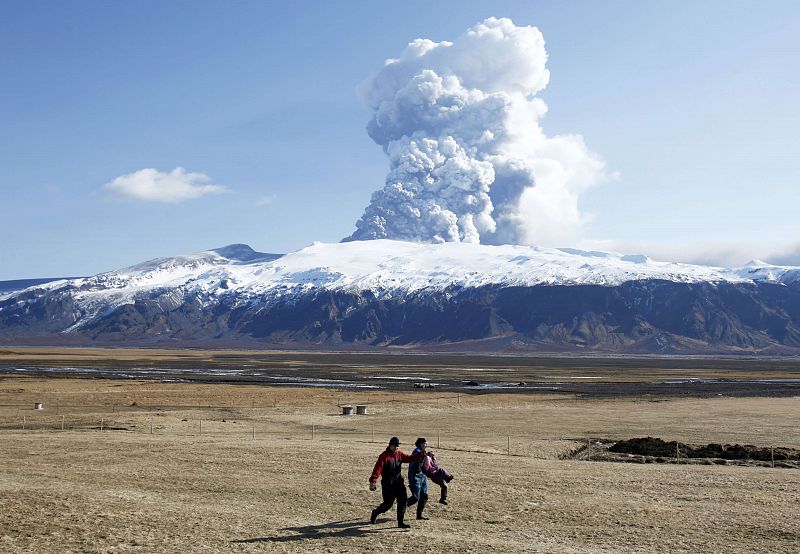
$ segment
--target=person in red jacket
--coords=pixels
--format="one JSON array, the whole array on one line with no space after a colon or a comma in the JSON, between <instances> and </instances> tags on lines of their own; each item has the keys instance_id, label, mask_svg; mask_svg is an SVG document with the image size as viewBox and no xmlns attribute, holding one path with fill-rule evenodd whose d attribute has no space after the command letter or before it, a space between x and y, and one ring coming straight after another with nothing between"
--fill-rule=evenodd
<instances>
[{"instance_id":1,"label":"person in red jacket","mask_svg":"<svg viewBox=\"0 0 800 554\"><path fill-rule=\"evenodd\" d=\"M399 450L400 441L398 437L392 437L387 448L378 458L369 481L369 487L372 492L377 489L377 479L381 477L381 485L383 502L371 512L370 523L375 524L378 515L391 509L393 504L397 499L397 517L398 527L403 528L411 527L404 522L407 499L407 492L401 469L403 463L408 463L422 460L425 455L424 449L413 455L406 454Z\"/></svg>"}]
</instances>

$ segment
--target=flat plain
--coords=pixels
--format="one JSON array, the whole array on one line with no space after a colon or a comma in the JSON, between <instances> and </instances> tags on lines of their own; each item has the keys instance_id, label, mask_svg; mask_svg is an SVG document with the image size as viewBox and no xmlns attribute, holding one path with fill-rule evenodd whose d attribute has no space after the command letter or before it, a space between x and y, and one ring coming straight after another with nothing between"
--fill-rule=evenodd
<instances>
[{"instance_id":1,"label":"flat plain","mask_svg":"<svg viewBox=\"0 0 800 554\"><path fill-rule=\"evenodd\" d=\"M528 394L543 391L568 396L603 398L662 396L670 397L747 396L800 396L800 357L621 356L573 355L428 353L404 349L389 349L361 352L117 348L62 348L0 347L0 373L121 378L147 378L173 381L267 385L324 386L344 388L379 388L406 391L410 382L419 381L436 384L437 390L478 393L496 390Z\"/></svg>"},{"instance_id":2,"label":"flat plain","mask_svg":"<svg viewBox=\"0 0 800 554\"><path fill-rule=\"evenodd\" d=\"M221 375L183 382L164 382L173 377L95 378L4 373L0 377L0 552L355 552L376 550L489 552L797 552L800 548L800 518L795 517L800 495L800 473L795 469L688 463L679 459L663 464L616 463L591 460L591 450L598 441L650 436L698 444L713 442L800 448L800 400L797 396L585 395L555 391L473 392L460 389L414 389L408 380L386 389L272 386L226 378L224 370L242 366L238 357L230 366L209 362ZM409 452L416 436L426 436L442 465L455 474L448 507L429 502L429 521L415 521L409 511L410 531L396 529L393 511L371 526L367 517L381 495L367 491L367 479L375 460L392 434L400 437ZM106 351L55 352L48 365L96 367L106 364L172 368L179 353ZM399 362L386 368L348 360L335 367L360 365L364 372L417 372L433 363L416 356L418 367ZM587 377L585 363L564 359L545 371ZM609 361L603 375L636 381L635 370ZM786 377L796 371L785 360L782 367L756 368L755 373ZM720 364L691 371L716 371L725 378L751 379ZM367 416L342 416L343 404L368 406ZM187 351L187 367L198 367L197 358L233 355ZM645 368L655 381L670 380L670 369ZM518 381L520 375L498 370L491 380ZM307 356L282 354L301 365ZM467 371L452 378L453 382L477 373Z\"/></svg>"}]
</instances>

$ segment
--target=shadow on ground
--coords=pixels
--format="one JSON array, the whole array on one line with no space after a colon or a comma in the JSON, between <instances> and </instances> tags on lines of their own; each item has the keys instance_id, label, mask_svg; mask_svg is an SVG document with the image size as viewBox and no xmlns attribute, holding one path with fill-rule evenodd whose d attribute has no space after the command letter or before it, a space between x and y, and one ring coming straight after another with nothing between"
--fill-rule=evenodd
<instances>
[{"instance_id":1,"label":"shadow on ground","mask_svg":"<svg viewBox=\"0 0 800 554\"><path fill-rule=\"evenodd\" d=\"M312 539L325 539L341 537L358 537L377 533L394 532L403 532L404 530L394 527L389 528L372 526L369 521L359 520L345 520L334 522L303 526L282 528L278 531L295 533L290 535L257 537L231 541L235 543L285 542L298 541ZM383 523L389 520L385 519L378 519L378 523Z\"/></svg>"}]
</instances>

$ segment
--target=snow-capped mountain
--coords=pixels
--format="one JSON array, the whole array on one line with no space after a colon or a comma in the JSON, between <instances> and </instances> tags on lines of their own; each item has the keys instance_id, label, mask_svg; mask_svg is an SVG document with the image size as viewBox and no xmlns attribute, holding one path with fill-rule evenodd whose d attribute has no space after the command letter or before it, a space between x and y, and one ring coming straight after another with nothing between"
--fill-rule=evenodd
<instances>
[{"instance_id":1,"label":"snow-capped mountain","mask_svg":"<svg viewBox=\"0 0 800 554\"><path fill-rule=\"evenodd\" d=\"M158 259L87 278L56 281L0 295L0 338L23 340L33 337L106 341L133 340L256 340L268 343L306 342L376 344L438 343L490 339L500 343L540 349L583 348L622 350L795 349L800 345L800 268L771 266L757 261L740 268L723 268L653 261L645 256L567 249L451 243L431 244L376 240L328 244L318 243L286 255L260 253L243 244L187 255Z\"/></svg>"}]
</instances>

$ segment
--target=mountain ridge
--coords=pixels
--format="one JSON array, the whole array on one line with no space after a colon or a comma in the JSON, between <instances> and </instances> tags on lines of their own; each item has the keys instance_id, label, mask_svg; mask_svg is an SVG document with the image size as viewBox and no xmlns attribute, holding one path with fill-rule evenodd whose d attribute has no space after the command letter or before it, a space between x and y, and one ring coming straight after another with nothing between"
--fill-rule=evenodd
<instances>
[{"instance_id":1,"label":"mountain ridge","mask_svg":"<svg viewBox=\"0 0 800 554\"><path fill-rule=\"evenodd\" d=\"M462 244L427 244L379 240L330 244L317 243L286 255L259 253L241 244L170 258L161 258L86 278L50 282L0 296L0 340L48 340L117 344L127 341L163 342L238 341L280 346L302 344L383 346L470 345L493 342L500 348L543 351L653 352L800 353L800 268L754 264L738 268L720 268L654 261L644 256L570 249Z\"/></svg>"}]
</instances>

